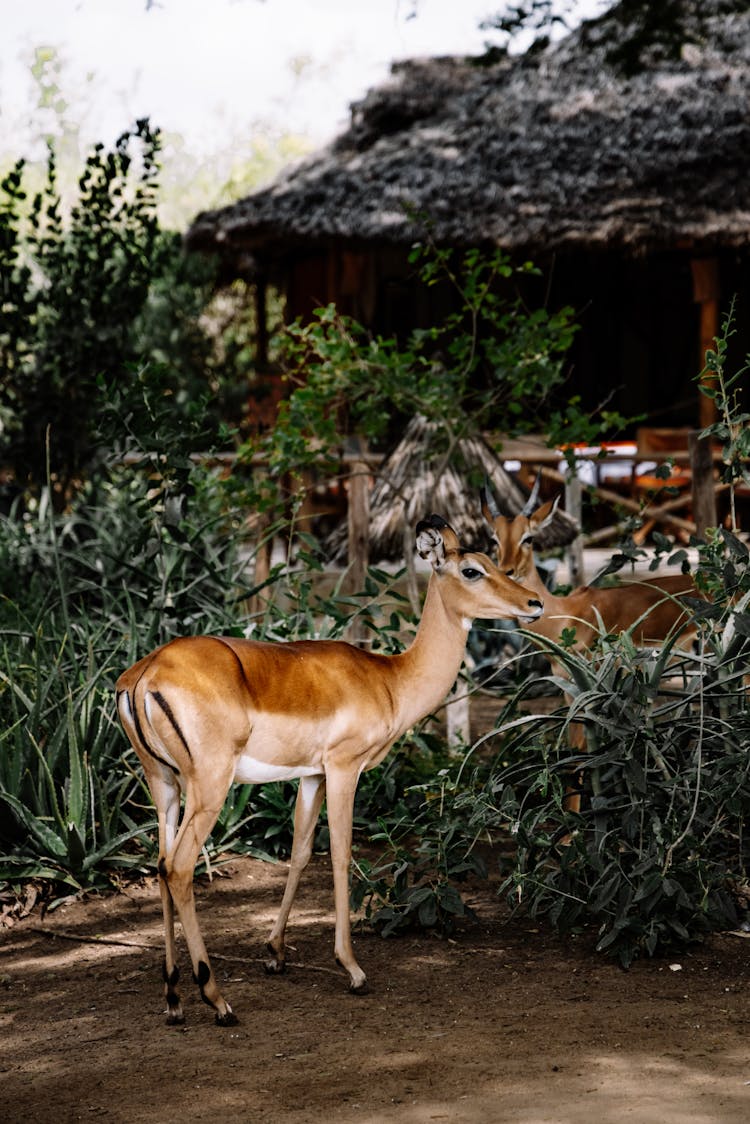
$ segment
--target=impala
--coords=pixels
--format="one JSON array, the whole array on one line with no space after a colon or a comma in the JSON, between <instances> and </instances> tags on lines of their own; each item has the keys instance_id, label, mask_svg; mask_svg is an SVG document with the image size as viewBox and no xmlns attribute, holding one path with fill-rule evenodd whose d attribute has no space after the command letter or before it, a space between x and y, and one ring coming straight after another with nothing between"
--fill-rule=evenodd
<instances>
[{"instance_id":1,"label":"impala","mask_svg":"<svg viewBox=\"0 0 750 1124\"><path fill-rule=\"evenodd\" d=\"M233 1025L237 1020L218 986L197 921L193 892L194 867L232 783L256 783L299 778L289 872L279 914L269 938L267 972L278 973L285 968L285 929L300 877L311 856L314 828L326 795L334 889L336 959L349 974L349 989L357 994L367 991L366 975L356 961L351 943L348 888L354 796L360 774L380 764L399 735L442 703L459 672L471 619L510 616L532 623L544 611L541 596L503 575L485 554L463 551L454 530L439 516L433 515L416 526L416 549L432 567L421 620L411 646L397 656L371 653L341 641L316 640L275 643L215 636L176 639L155 650L121 675L116 686L118 714L143 768L157 810L159 846L158 872L164 919L166 955L163 968L168 1025L185 1021L179 996L174 929L175 908L182 925L196 982L204 1001L214 1008L218 1025Z\"/></svg>"},{"instance_id":2,"label":"impala","mask_svg":"<svg viewBox=\"0 0 750 1124\"><path fill-rule=\"evenodd\" d=\"M516 516L502 514L487 486L481 492L482 510L491 528L498 550L498 567L502 573L544 597L545 613L543 618L527 626L528 630L558 642L564 629L575 629L575 649L587 649L600 633L600 621L606 633L611 634L632 629L633 640L640 645L656 645L683 627L688 619L688 612L678 598L685 595L699 596L691 577L687 575L664 575L603 588L583 586L562 597L552 595L545 587L535 565L533 553L534 543L552 521L559 500L550 501L536 508L538 490L536 486L522 512Z\"/></svg>"}]
</instances>

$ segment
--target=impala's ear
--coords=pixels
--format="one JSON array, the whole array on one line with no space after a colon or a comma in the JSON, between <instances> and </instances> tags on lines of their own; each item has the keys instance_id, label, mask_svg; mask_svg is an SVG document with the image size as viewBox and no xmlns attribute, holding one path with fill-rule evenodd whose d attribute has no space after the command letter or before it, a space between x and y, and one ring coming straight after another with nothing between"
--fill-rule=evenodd
<instances>
[{"instance_id":1,"label":"impala's ear","mask_svg":"<svg viewBox=\"0 0 750 1124\"><path fill-rule=\"evenodd\" d=\"M416 549L420 556L429 562L437 570L445 564L445 549L443 539L439 530L423 521L417 525L416 534Z\"/></svg>"},{"instance_id":2,"label":"impala's ear","mask_svg":"<svg viewBox=\"0 0 750 1124\"><path fill-rule=\"evenodd\" d=\"M431 564L435 570L441 569L445 564L447 552L459 550L459 540L452 528L441 516L433 514L426 519L419 522L416 528L416 548L420 556Z\"/></svg>"},{"instance_id":3,"label":"impala's ear","mask_svg":"<svg viewBox=\"0 0 750 1124\"><path fill-rule=\"evenodd\" d=\"M535 535L548 526L554 518L561 498L559 494L553 501L548 501L540 507L530 516L529 521L532 532Z\"/></svg>"}]
</instances>

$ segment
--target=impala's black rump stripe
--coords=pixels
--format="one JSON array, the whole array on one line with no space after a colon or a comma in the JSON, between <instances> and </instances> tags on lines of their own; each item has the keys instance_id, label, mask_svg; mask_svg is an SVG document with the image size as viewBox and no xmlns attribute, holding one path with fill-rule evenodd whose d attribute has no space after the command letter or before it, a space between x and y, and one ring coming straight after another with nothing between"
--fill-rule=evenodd
<instances>
[{"instance_id":1,"label":"impala's black rump stripe","mask_svg":"<svg viewBox=\"0 0 750 1124\"><path fill-rule=\"evenodd\" d=\"M123 692L126 696L136 735L142 748L152 757L161 764L169 768L177 775L179 775L179 771L177 767L160 756L151 748L144 734L136 704L135 689L131 693Z\"/></svg>"},{"instance_id":2,"label":"impala's black rump stripe","mask_svg":"<svg viewBox=\"0 0 750 1124\"><path fill-rule=\"evenodd\" d=\"M186 739L180 727L168 702L160 692L154 691L150 695L158 705L172 726L183 745L189 757L193 758L190 749Z\"/></svg>"}]
</instances>

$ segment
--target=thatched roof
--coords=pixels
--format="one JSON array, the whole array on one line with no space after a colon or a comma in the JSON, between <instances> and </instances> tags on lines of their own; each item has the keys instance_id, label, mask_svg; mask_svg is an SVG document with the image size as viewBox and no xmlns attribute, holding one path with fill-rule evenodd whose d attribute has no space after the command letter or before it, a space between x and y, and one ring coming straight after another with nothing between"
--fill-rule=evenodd
<instances>
[{"instance_id":1,"label":"thatched roof","mask_svg":"<svg viewBox=\"0 0 750 1124\"><path fill-rule=\"evenodd\" d=\"M528 492L505 469L500 459L480 437L469 437L459 441L448 457L436 425L417 415L409 421L403 436L381 465L370 499L370 555L372 561L402 559L413 544L413 527L429 512L434 511L447 519L465 547L486 550L491 546L488 531L480 509L479 486L487 478L501 510L519 514L528 499ZM558 510L542 541L535 542L540 551L569 545L580 532L577 522L564 512ZM343 558L346 550L346 526L341 526L330 536L326 551L333 560Z\"/></svg>"},{"instance_id":2,"label":"thatched roof","mask_svg":"<svg viewBox=\"0 0 750 1124\"><path fill-rule=\"evenodd\" d=\"M728 6L717 0L704 0L700 40L686 44L680 58L666 59L654 50L641 72L626 77L607 61L608 17L586 23L556 46L515 58L503 57L483 65L477 59L441 58L395 64L390 81L353 106L351 126L337 141L263 189L230 207L198 216L187 235L188 248L217 251L236 264L247 254L275 255L296 244L373 241L406 245L425 232L415 214L428 217L437 241L460 245L491 243L513 250L623 246L635 251L679 245L701 250L747 245L750 240L750 12L719 14Z\"/></svg>"}]
</instances>

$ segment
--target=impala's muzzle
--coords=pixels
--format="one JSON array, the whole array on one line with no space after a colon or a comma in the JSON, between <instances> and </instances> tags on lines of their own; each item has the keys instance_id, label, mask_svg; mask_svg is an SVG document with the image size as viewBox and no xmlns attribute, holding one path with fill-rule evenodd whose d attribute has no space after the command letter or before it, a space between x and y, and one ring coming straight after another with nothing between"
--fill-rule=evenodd
<instances>
[{"instance_id":1,"label":"impala's muzzle","mask_svg":"<svg viewBox=\"0 0 750 1124\"><path fill-rule=\"evenodd\" d=\"M527 602L529 609L528 614L519 614L518 619L525 622L531 622L536 620L543 614L544 608L543 600L535 599L531 599Z\"/></svg>"}]
</instances>

